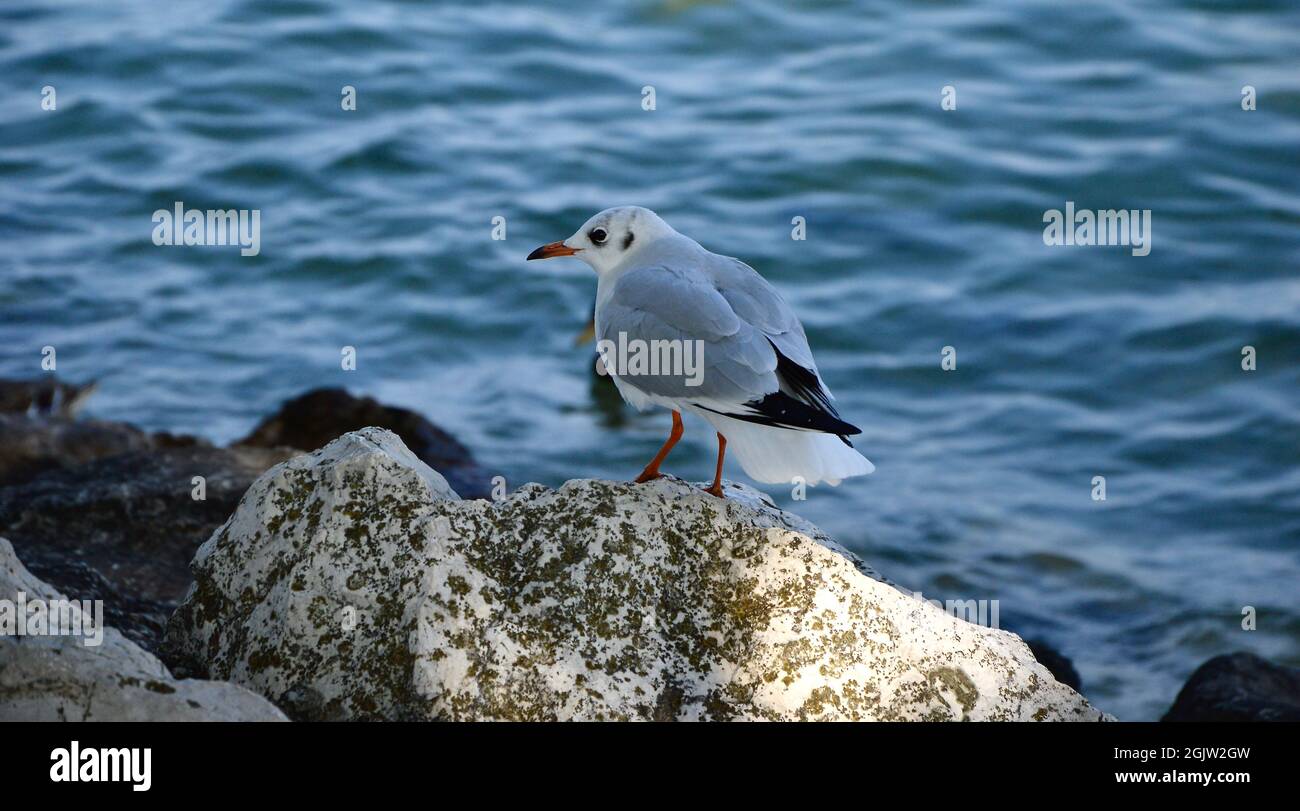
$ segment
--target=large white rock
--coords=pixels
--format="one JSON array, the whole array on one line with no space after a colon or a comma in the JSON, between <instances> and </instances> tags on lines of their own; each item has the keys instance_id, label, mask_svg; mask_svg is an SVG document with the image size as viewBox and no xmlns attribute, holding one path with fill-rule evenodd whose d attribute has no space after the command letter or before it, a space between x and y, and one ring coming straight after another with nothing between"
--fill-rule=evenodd
<instances>
[{"instance_id":1,"label":"large white rock","mask_svg":"<svg viewBox=\"0 0 1300 811\"><path fill-rule=\"evenodd\" d=\"M75 618L71 613L57 615L55 622L64 635L19 636L0 633L0 721L115 721L286 720L284 715L266 699L236 684L189 679L177 681L160 661L111 627L104 629L101 644L87 647L82 636L69 635L72 629L91 627L94 617ZM29 573L17 558L9 541L0 537L0 597L12 612L21 603L48 606L67 597Z\"/></svg>"},{"instance_id":2,"label":"large white rock","mask_svg":"<svg viewBox=\"0 0 1300 811\"><path fill-rule=\"evenodd\" d=\"M168 643L214 676L246 685L302 718L471 719L672 719L1097 720L1104 717L1078 694L1057 682L1014 634L966 623L861 572L847 554L811 525L772 506L753 490L732 485L725 503L671 478L643 485L577 479L554 491L528 484L502 502L461 501L438 474L413 457L393 433L373 428L343 436L323 449L272 468L253 485L230 520L200 549L193 563L196 584L168 627Z\"/></svg>"}]
</instances>

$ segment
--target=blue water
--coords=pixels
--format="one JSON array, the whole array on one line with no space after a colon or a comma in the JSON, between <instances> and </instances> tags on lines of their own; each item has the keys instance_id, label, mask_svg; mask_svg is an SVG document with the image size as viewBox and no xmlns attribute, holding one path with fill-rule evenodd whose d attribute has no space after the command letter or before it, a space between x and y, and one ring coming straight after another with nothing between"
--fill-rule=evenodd
<instances>
[{"instance_id":1,"label":"blue water","mask_svg":"<svg viewBox=\"0 0 1300 811\"><path fill-rule=\"evenodd\" d=\"M523 263L533 246L569 235L591 213L614 204L645 204L713 250L742 257L775 282L802 316L821 368L878 472L794 502L783 488L765 488L901 582L936 598L999 599L1003 626L1050 641L1075 660L1090 699L1123 718L1158 718L1192 669L1211 655L1241 649L1300 665L1300 416L1300 10L1291 2L902 2L350 3L316 0L123 2L6 0L0 17L0 376L38 375L41 346L55 345L64 379L101 379L92 415L231 441L284 400L312 386L339 385L423 412L459 436L511 483L634 475L664 439L668 415L623 412L590 379L590 348L574 347L594 294L594 276L575 260ZM155 247L151 212L174 205L261 210L261 255L243 258L235 247ZM1071 200L1079 207L1151 209L1154 249L1044 246L1042 214ZM693 421L668 470L698 480L711 474L712 433ZM358 369L340 370L342 346L357 347ZM357 87L357 110L340 109L342 86ZM1241 87L1256 87L1258 110L1241 110ZM941 347L957 349L957 371L940 369ZM1244 345L1257 348L1258 370L1241 370ZM944 85L956 87L957 110L939 108ZM807 218L807 240L789 238L793 217ZM1257 609L1257 631L1241 630L1243 606ZM43 86L56 88L57 110L41 110ZM656 110L641 109L643 86L655 87ZM1106 476L1107 500L1092 500L1097 475ZM507 239L491 239L495 216L505 217Z\"/></svg>"}]
</instances>

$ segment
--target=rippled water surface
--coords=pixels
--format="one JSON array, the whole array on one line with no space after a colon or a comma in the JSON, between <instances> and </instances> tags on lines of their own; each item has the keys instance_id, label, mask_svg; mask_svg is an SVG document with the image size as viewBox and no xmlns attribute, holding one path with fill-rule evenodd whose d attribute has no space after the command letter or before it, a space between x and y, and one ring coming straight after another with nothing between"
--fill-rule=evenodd
<instances>
[{"instance_id":1,"label":"rippled water surface","mask_svg":"<svg viewBox=\"0 0 1300 811\"><path fill-rule=\"evenodd\" d=\"M1123 718L1158 718L1197 663L1237 648L1300 665L1300 419L1300 169L1300 11L1292 2L1198 3L899 2L351 3L304 0L121 3L6 0L0 17L0 376L35 375L41 346L56 345L63 378L102 380L93 415L230 441L287 398L315 385L341 385L419 410L454 432L512 483L633 475L664 439L668 415L624 412L590 378L590 350L573 344L590 308L595 277L579 262L523 263L531 247L569 235L591 212L623 202L647 205L713 250L743 257L779 286L803 318L820 365L878 472L791 503L788 490L765 488L899 580L935 598L1000 599L1003 626L1049 641L1075 660L1090 698ZM241 259L236 248L154 247L151 214L178 201L192 207L261 209L261 255ZM1153 251L1043 245L1042 212L1070 200L1082 208L1152 209ZM693 421L668 469L697 480L712 472L712 433ZM339 370L341 346L357 347L358 370ZM358 88L358 110L339 109L342 86ZM1258 609L1258 631L1240 630L1243 605ZM956 347L958 370L940 370L941 347ZM957 111L940 110L942 86L957 88ZM1241 110L1241 86L1256 87L1258 110ZM1258 370L1241 370L1242 346L1257 348ZM41 111L43 86L56 88L58 110ZM807 240L790 239L794 216L807 218ZM494 216L506 217L507 240L490 239ZM1106 476L1107 500L1090 498L1096 475ZM641 109L645 85L655 87L657 110Z\"/></svg>"}]
</instances>

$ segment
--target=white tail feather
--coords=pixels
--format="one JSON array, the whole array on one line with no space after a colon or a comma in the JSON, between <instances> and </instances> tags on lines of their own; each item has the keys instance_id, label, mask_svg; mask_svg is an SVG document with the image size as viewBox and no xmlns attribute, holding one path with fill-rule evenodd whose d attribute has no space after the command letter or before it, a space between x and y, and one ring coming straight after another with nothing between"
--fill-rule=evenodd
<instances>
[{"instance_id":1,"label":"white tail feather","mask_svg":"<svg viewBox=\"0 0 1300 811\"><path fill-rule=\"evenodd\" d=\"M726 438L728 455L736 458L747 475L759 482L773 484L790 484L799 476L809 485L825 482L833 486L838 485L842 479L872 473L874 465L854 449L845 444L838 436L823 433L776 428L703 411L703 416Z\"/></svg>"}]
</instances>

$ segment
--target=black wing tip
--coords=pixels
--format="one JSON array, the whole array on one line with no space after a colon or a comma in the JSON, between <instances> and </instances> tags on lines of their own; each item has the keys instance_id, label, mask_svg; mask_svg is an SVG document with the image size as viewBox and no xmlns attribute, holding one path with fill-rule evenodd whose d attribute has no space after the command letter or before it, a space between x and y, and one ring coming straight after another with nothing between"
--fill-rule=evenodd
<instances>
[{"instance_id":1,"label":"black wing tip","mask_svg":"<svg viewBox=\"0 0 1300 811\"><path fill-rule=\"evenodd\" d=\"M773 427L795 430L804 430L836 435L852 447L846 437L862 433L860 429L823 410L811 406L780 391L766 395L762 400L745 403L748 413L735 413L720 411L697 404L701 408L733 418Z\"/></svg>"},{"instance_id":2,"label":"black wing tip","mask_svg":"<svg viewBox=\"0 0 1300 811\"><path fill-rule=\"evenodd\" d=\"M788 403L792 403L808 412L807 425L799 426L837 435L848 447L853 447L847 437L862 434L861 429L841 419L839 413L816 372L789 359L769 337L768 341L777 357L777 376L791 388L795 398L780 392L765 397L763 402L746 404L761 412L767 412L763 405L777 395L785 401L778 400L777 406L789 408Z\"/></svg>"}]
</instances>

